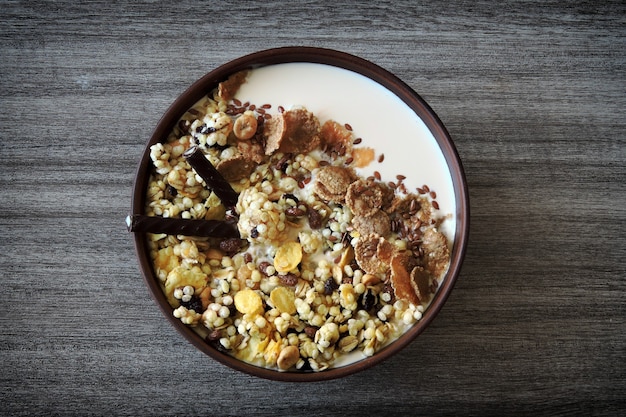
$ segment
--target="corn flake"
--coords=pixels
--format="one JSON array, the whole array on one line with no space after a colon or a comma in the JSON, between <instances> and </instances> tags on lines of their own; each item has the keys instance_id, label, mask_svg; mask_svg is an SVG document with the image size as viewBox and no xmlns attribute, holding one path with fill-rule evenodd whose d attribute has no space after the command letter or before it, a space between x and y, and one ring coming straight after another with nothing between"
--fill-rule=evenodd
<instances>
[{"instance_id":1,"label":"corn flake","mask_svg":"<svg viewBox=\"0 0 626 417\"><path fill-rule=\"evenodd\" d=\"M275 307L282 313L287 313L292 315L296 313L295 299L295 295L293 291L288 288L284 287L277 287L270 292L270 298Z\"/></svg>"},{"instance_id":2,"label":"corn flake","mask_svg":"<svg viewBox=\"0 0 626 417\"><path fill-rule=\"evenodd\" d=\"M261 296L251 289L247 288L240 291L235 294L234 301L235 307L240 313L254 315L258 314L262 314L264 310L263 303Z\"/></svg>"},{"instance_id":3,"label":"corn flake","mask_svg":"<svg viewBox=\"0 0 626 417\"><path fill-rule=\"evenodd\" d=\"M302 259L302 246L297 242L287 242L279 247L274 258L274 266L277 272L282 273L288 272L296 268Z\"/></svg>"}]
</instances>

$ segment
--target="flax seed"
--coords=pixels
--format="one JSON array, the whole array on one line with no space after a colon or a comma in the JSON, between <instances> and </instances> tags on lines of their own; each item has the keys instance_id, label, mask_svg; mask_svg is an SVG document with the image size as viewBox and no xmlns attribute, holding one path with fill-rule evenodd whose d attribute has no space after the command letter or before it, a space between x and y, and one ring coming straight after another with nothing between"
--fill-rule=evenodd
<instances>
[{"instance_id":1,"label":"flax seed","mask_svg":"<svg viewBox=\"0 0 626 417\"><path fill-rule=\"evenodd\" d=\"M437 197L437 195L435 191L432 191L428 194L432 197L430 198L436 199Z\"/></svg>"},{"instance_id":2,"label":"flax seed","mask_svg":"<svg viewBox=\"0 0 626 417\"><path fill-rule=\"evenodd\" d=\"M352 131L353 129L351 125L347 123L345 123L344 126L348 131Z\"/></svg>"},{"instance_id":3,"label":"flax seed","mask_svg":"<svg viewBox=\"0 0 626 417\"><path fill-rule=\"evenodd\" d=\"M379 171L374 171L373 176L374 174L374 176L379 182L381 179L381 175Z\"/></svg>"},{"instance_id":4,"label":"flax seed","mask_svg":"<svg viewBox=\"0 0 626 417\"><path fill-rule=\"evenodd\" d=\"M361 143L362 143L362 138L356 138L353 142L353 144L357 145Z\"/></svg>"},{"instance_id":5,"label":"flax seed","mask_svg":"<svg viewBox=\"0 0 626 417\"><path fill-rule=\"evenodd\" d=\"M435 208L437 210L439 210L439 205L437 201L432 201L432 205L434 209Z\"/></svg>"},{"instance_id":6,"label":"flax seed","mask_svg":"<svg viewBox=\"0 0 626 417\"><path fill-rule=\"evenodd\" d=\"M384 154L380 154L378 158L378 162L381 163L383 162L385 157Z\"/></svg>"}]
</instances>

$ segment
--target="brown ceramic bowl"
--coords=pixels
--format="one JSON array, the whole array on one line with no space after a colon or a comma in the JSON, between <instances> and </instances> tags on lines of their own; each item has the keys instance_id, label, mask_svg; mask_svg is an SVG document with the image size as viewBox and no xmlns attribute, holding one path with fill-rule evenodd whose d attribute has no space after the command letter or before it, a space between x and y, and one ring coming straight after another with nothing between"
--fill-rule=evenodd
<instances>
[{"instance_id":1,"label":"brown ceramic bowl","mask_svg":"<svg viewBox=\"0 0 626 417\"><path fill-rule=\"evenodd\" d=\"M331 368L317 372L280 372L248 364L215 349L193 330L172 315L173 308L169 305L153 269L145 236L141 233L133 233L135 248L143 277L153 297L169 321L189 342L214 359L234 369L266 379L288 381L318 381L342 377L368 368L383 361L401 350L416 338L432 321L443 306L451 291L458 276L464 256L469 232L469 204L467 187L461 162L451 138L439 118L424 100L407 85L391 73L368 61L345 53L332 50L308 47L287 47L261 51L231 61L210 72L196 82L179 97L164 114L149 140L140 161L135 180L131 209L133 214L143 214L151 166L149 146L164 140L185 111L230 75L244 69L258 68L288 63L306 63L321 64L349 71L377 83L399 99L407 108L421 119L432 136L443 157L441 164L449 175L451 202L454 212L450 214L456 219L452 232L454 237L449 268L430 304L424 312L422 318L398 339L373 355L344 366ZM405 152L404 148L390 143L385 150L388 159L392 154ZM410 171L403 174L410 176Z\"/></svg>"}]
</instances>

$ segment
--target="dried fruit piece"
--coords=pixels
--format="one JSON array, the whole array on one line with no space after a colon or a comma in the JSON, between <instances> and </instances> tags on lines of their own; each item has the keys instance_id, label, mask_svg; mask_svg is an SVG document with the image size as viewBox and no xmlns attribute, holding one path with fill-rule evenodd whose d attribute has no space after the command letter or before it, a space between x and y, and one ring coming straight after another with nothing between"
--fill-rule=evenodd
<instances>
[{"instance_id":1,"label":"dried fruit piece","mask_svg":"<svg viewBox=\"0 0 626 417\"><path fill-rule=\"evenodd\" d=\"M253 112L249 110L245 112L235 120L233 128L233 132L236 137L241 140L247 140L252 138L256 133L258 125L257 117L255 116Z\"/></svg>"},{"instance_id":2,"label":"dried fruit piece","mask_svg":"<svg viewBox=\"0 0 626 417\"><path fill-rule=\"evenodd\" d=\"M333 151L340 155L344 155L352 146L353 140L353 134L344 126L332 120L327 120L322 126L320 132L322 143L322 147L329 151Z\"/></svg>"},{"instance_id":3,"label":"dried fruit piece","mask_svg":"<svg viewBox=\"0 0 626 417\"><path fill-rule=\"evenodd\" d=\"M368 311L369 311L376 305L378 301L378 297L377 296L371 289L367 289L362 295L360 299L360 303L363 310Z\"/></svg>"},{"instance_id":4,"label":"dried fruit piece","mask_svg":"<svg viewBox=\"0 0 626 417\"><path fill-rule=\"evenodd\" d=\"M287 242L279 247L274 258L274 266L277 272L282 273L288 272L296 268L302 259L302 248L299 242Z\"/></svg>"},{"instance_id":5,"label":"dried fruit piece","mask_svg":"<svg viewBox=\"0 0 626 417\"><path fill-rule=\"evenodd\" d=\"M296 313L295 299L295 295L293 291L285 287L280 286L273 289L270 294L270 298L275 307L282 313L286 313L292 315Z\"/></svg>"},{"instance_id":6,"label":"dried fruit piece","mask_svg":"<svg viewBox=\"0 0 626 417\"><path fill-rule=\"evenodd\" d=\"M370 164L375 158L375 153L374 149L367 147L362 148L357 148L353 149L352 154L353 161L352 164L355 167L359 168L363 168Z\"/></svg>"},{"instance_id":7,"label":"dried fruit piece","mask_svg":"<svg viewBox=\"0 0 626 417\"><path fill-rule=\"evenodd\" d=\"M264 310L263 303L261 296L251 289L247 288L240 291L235 294L234 301L235 307L240 313L254 315L258 314L262 314Z\"/></svg>"}]
</instances>

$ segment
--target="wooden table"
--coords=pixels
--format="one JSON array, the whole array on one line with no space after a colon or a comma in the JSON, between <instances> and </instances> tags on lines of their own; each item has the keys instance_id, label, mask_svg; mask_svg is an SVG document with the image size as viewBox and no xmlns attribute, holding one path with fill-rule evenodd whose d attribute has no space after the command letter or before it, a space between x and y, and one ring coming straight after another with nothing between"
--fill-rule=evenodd
<instances>
[{"instance_id":1,"label":"wooden table","mask_svg":"<svg viewBox=\"0 0 626 417\"><path fill-rule=\"evenodd\" d=\"M5 1L0 3L0 264L2 296L0 303L0 415L134 415L288 416L531 415L625 415L626 390L626 9L624 2L434 2L423 6L410 2L271 2L83 2ZM181 338L164 318L141 279L124 218L129 211L134 171L148 137L165 109L190 83L226 61L258 50L287 45L321 46L355 54L390 70L416 90L433 107L448 128L465 165L471 200L471 237L462 273L445 307L425 333L395 357L371 369L340 380L307 384L278 383L254 378L214 362Z\"/></svg>"}]
</instances>

